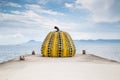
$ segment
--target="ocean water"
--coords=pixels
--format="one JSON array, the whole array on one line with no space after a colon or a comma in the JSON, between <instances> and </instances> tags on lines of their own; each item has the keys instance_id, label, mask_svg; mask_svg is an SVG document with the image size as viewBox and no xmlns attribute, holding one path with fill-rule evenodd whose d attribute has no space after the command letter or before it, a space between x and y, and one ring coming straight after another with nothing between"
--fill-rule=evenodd
<instances>
[{"instance_id":1,"label":"ocean water","mask_svg":"<svg viewBox=\"0 0 120 80\"><path fill-rule=\"evenodd\" d=\"M80 44L76 43L75 42L76 50L76 54L82 54L82 50L86 50L86 53L89 54L94 54L98 56L99 56L113 60L119 61L120 63L120 44L115 43L113 44L114 43L109 44L111 43L105 44L99 44L95 43L95 44L79 43ZM0 62L2 62L10 60L14 58L16 58L20 56L20 55L31 54L33 50L37 53L35 54L41 54L40 50L41 46L41 44L37 44L33 45L32 44L30 45L0 45Z\"/></svg>"},{"instance_id":2,"label":"ocean water","mask_svg":"<svg viewBox=\"0 0 120 80\"><path fill-rule=\"evenodd\" d=\"M31 54L33 50L37 53L35 54L40 54L40 46L42 45L0 45L0 62L2 62L10 60L18 57L22 55Z\"/></svg>"},{"instance_id":3,"label":"ocean water","mask_svg":"<svg viewBox=\"0 0 120 80\"><path fill-rule=\"evenodd\" d=\"M120 63L120 42L119 44L115 43L114 44L112 43L108 43L106 44L84 44L78 45L76 46L77 50L76 52L79 54L83 53L82 52L82 50L86 50L87 55L88 54L92 54L105 58L112 60L119 61Z\"/></svg>"}]
</instances>

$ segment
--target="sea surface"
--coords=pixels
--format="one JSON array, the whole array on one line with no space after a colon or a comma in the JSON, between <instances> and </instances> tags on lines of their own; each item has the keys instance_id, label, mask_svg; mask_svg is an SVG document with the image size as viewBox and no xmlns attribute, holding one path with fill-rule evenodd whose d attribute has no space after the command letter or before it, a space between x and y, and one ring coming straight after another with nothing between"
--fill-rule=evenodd
<instances>
[{"instance_id":1,"label":"sea surface","mask_svg":"<svg viewBox=\"0 0 120 80\"><path fill-rule=\"evenodd\" d=\"M95 44L89 43L90 44L86 43L75 43L76 49L76 54L82 54L82 50L86 50L86 53L89 54L94 54L98 56L99 56L113 60L119 61L120 63L120 43L102 43L104 44L94 43ZM34 50L36 54L41 54L40 47L41 49L41 42L40 44L36 44L22 45L0 45L0 62L8 61L9 60L19 57L20 55L31 54L33 50Z\"/></svg>"}]
</instances>

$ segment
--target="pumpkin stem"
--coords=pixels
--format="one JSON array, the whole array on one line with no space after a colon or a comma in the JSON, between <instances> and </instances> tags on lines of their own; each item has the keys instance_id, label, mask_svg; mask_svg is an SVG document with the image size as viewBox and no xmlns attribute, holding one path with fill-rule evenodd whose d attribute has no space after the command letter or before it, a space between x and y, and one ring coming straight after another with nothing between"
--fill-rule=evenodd
<instances>
[{"instance_id":1,"label":"pumpkin stem","mask_svg":"<svg viewBox=\"0 0 120 80\"><path fill-rule=\"evenodd\" d=\"M58 30L57 31L57 32L60 31L58 27L56 26L53 28Z\"/></svg>"}]
</instances>

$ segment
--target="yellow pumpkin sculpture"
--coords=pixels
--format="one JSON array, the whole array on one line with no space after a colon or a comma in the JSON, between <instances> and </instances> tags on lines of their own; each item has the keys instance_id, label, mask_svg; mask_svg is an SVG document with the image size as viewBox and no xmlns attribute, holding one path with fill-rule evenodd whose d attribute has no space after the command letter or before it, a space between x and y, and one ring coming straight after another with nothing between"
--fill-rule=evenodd
<instances>
[{"instance_id":1,"label":"yellow pumpkin sculpture","mask_svg":"<svg viewBox=\"0 0 120 80\"><path fill-rule=\"evenodd\" d=\"M50 32L45 39L42 45L41 52L44 57L71 57L75 55L75 51L76 51L74 44L71 37L70 36L67 32L60 31L58 27L55 26L54 28L58 30L56 31Z\"/></svg>"}]
</instances>

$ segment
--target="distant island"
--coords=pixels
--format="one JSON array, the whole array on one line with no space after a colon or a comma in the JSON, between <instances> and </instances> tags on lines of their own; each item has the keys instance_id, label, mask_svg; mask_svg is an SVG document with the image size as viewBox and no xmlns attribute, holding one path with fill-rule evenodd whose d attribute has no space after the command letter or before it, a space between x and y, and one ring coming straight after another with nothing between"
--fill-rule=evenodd
<instances>
[{"instance_id":1,"label":"distant island","mask_svg":"<svg viewBox=\"0 0 120 80\"><path fill-rule=\"evenodd\" d=\"M24 43L21 44L23 45L39 45L43 43L40 41L32 40L30 40Z\"/></svg>"},{"instance_id":2,"label":"distant island","mask_svg":"<svg viewBox=\"0 0 120 80\"><path fill-rule=\"evenodd\" d=\"M75 45L82 44L87 44L85 45L90 44L120 44L120 39L101 39L93 40L91 39L87 40L81 39L83 40L73 40L73 41ZM24 46L35 45L42 45L42 41L30 40L29 41L19 44L12 44L13 45L18 45L16 46L24 45L22 46L26 45ZM2 45L1 44L1 46L2 46ZM10 44L10 45L11 45L11 44Z\"/></svg>"},{"instance_id":3,"label":"distant island","mask_svg":"<svg viewBox=\"0 0 120 80\"><path fill-rule=\"evenodd\" d=\"M88 40L74 40L75 43L120 43L120 39L100 39L94 40L90 39Z\"/></svg>"},{"instance_id":4,"label":"distant island","mask_svg":"<svg viewBox=\"0 0 120 80\"><path fill-rule=\"evenodd\" d=\"M105 44L110 43L110 44L114 43L118 43L116 44L120 43L120 39L100 39L94 40L90 39L88 40L73 40L75 44L75 45L80 44ZM41 45L43 43L41 41L31 40L28 41L22 44L23 45Z\"/></svg>"}]
</instances>

